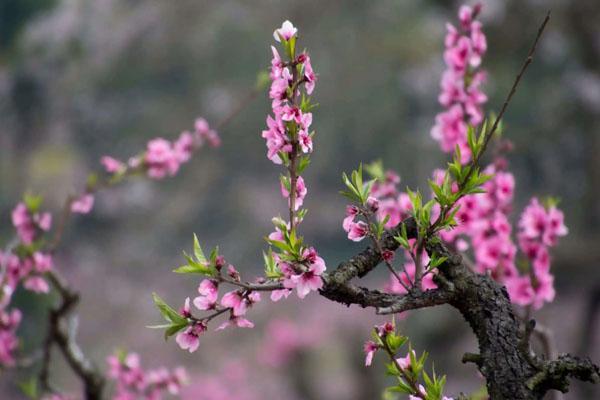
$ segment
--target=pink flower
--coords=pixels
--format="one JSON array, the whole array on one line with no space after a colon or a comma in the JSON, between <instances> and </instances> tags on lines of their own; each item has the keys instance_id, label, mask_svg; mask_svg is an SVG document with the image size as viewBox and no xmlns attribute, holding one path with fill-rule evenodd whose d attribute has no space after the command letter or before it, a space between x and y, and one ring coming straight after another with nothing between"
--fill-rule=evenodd
<instances>
[{"instance_id":1,"label":"pink flower","mask_svg":"<svg viewBox=\"0 0 600 400\"><path fill-rule=\"evenodd\" d=\"M486 52L487 48L487 41L485 36L482 31L482 25L479 21L475 21L472 25L471 34L471 40L473 53L471 57L470 64L474 67L478 67L481 62L481 56Z\"/></svg>"},{"instance_id":2,"label":"pink flower","mask_svg":"<svg viewBox=\"0 0 600 400\"><path fill-rule=\"evenodd\" d=\"M46 213L37 213L33 215L33 219L40 229L44 231L49 231L51 227L52 223L52 215L48 212L44 212Z\"/></svg>"},{"instance_id":3,"label":"pink flower","mask_svg":"<svg viewBox=\"0 0 600 400\"><path fill-rule=\"evenodd\" d=\"M514 177L512 173L504 172L497 172L494 178L494 182L496 187L495 195L501 205L507 205L512 201L514 193L515 183Z\"/></svg>"},{"instance_id":4,"label":"pink flower","mask_svg":"<svg viewBox=\"0 0 600 400\"><path fill-rule=\"evenodd\" d=\"M247 310L247 302L243 298L239 291L231 291L222 296L221 305L228 308L232 308L232 314L235 316L241 316L245 314Z\"/></svg>"},{"instance_id":5,"label":"pink flower","mask_svg":"<svg viewBox=\"0 0 600 400\"><path fill-rule=\"evenodd\" d=\"M174 152L177 159L180 163L184 163L188 161L191 157L196 145L194 137L190 132L184 131L186 132L182 132L178 139L174 142L173 147Z\"/></svg>"},{"instance_id":6,"label":"pink flower","mask_svg":"<svg viewBox=\"0 0 600 400\"><path fill-rule=\"evenodd\" d=\"M292 76L287 67L282 69L281 77L274 79L271 84L269 92L269 96L272 100L272 107L274 110L276 117L281 117L281 103L287 99L287 91L290 86L292 82Z\"/></svg>"},{"instance_id":7,"label":"pink flower","mask_svg":"<svg viewBox=\"0 0 600 400\"><path fill-rule=\"evenodd\" d=\"M251 328L255 327L254 326L254 324L250 321L242 317L236 316L232 316L229 320L223 323L217 328L216 329L217 331L226 329L228 327Z\"/></svg>"},{"instance_id":8,"label":"pink flower","mask_svg":"<svg viewBox=\"0 0 600 400\"><path fill-rule=\"evenodd\" d=\"M411 364L411 352L413 357L416 357L415 354L414 350L412 350L404 357L402 357L395 359L402 370L406 370L410 368Z\"/></svg>"},{"instance_id":9,"label":"pink flower","mask_svg":"<svg viewBox=\"0 0 600 400\"><path fill-rule=\"evenodd\" d=\"M126 168L125 164L118 160L112 157L108 156L103 156L100 161L106 171L107 172L111 174L117 173L122 171Z\"/></svg>"},{"instance_id":10,"label":"pink flower","mask_svg":"<svg viewBox=\"0 0 600 400\"><path fill-rule=\"evenodd\" d=\"M509 278L505 280L505 285L510 297L511 302L522 306L526 306L532 303L534 295L534 291L531 285L529 277L525 276L514 276Z\"/></svg>"},{"instance_id":11,"label":"pink flower","mask_svg":"<svg viewBox=\"0 0 600 400\"><path fill-rule=\"evenodd\" d=\"M568 234L568 229L564 223L564 215L562 211L558 209L555 206L551 206L547 213L547 220L546 229L544 233L543 240L544 244L549 246L553 246L557 244L558 237L564 236Z\"/></svg>"},{"instance_id":12,"label":"pink flower","mask_svg":"<svg viewBox=\"0 0 600 400\"><path fill-rule=\"evenodd\" d=\"M241 280L240 279L240 274L232 264L229 264L227 270L227 274L232 278L237 281Z\"/></svg>"},{"instance_id":13,"label":"pink flower","mask_svg":"<svg viewBox=\"0 0 600 400\"><path fill-rule=\"evenodd\" d=\"M548 211L542 206L536 198L532 198L529 204L523 212L519 221L519 226L520 230L519 235L528 239L541 239L545 246L552 246L556 244L559 236L563 236L567 234L568 230L564 224L564 218L563 213L554 206L550 207Z\"/></svg>"},{"instance_id":14,"label":"pink flower","mask_svg":"<svg viewBox=\"0 0 600 400\"><path fill-rule=\"evenodd\" d=\"M218 134L215 130L210 129L208 122L203 118L198 118L195 122L195 132L196 136L199 140L200 144L201 143L206 140L211 147L219 147L221 143L221 140Z\"/></svg>"},{"instance_id":15,"label":"pink flower","mask_svg":"<svg viewBox=\"0 0 600 400\"><path fill-rule=\"evenodd\" d=\"M487 47L486 39L480 22L473 20L479 12L479 6L472 8L465 6L459 10L459 19L461 23L461 32L452 25L447 23L447 31L445 42L444 60L447 67L442 76L441 83L441 92L438 99L445 110L436 116L436 122L431 131L432 137L437 141L444 152L453 152L456 146L460 147L462 158L461 162L466 163L470 157L470 151L467 145L467 123L474 125L480 124L484 117L481 105L487 101L487 97L479 88L486 75L478 69Z\"/></svg>"},{"instance_id":16,"label":"pink flower","mask_svg":"<svg viewBox=\"0 0 600 400\"><path fill-rule=\"evenodd\" d=\"M90 193L85 193L76 199L71 203L71 212L76 213L82 214L86 214L90 212L93 207L94 203L94 196Z\"/></svg>"},{"instance_id":17,"label":"pink flower","mask_svg":"<svg viewBox=\"0 0 600 400\"><path fill-rule=\"evenodd\" d=\"M362 240L366 237L369 232L369 227L364 221L360 221L355 223L354 222L350 224L348 234L348 239L353 241L358 242Z\"/></svg>"},{"instance_id":18,"label":"pink flower","mask_svg":"<svg viewBox=\"0 0 600 400\"><path fill-rule=\"evenodd\" d=\"M321 278L322 273L324 272L326 268L324 260L318 256L314 248L309 248L304 251L303 256L309 264L308 270L298 275L291 276L291 281L297 292L298 297L302 299L311 291L316 291L323 286L323 282Z\"/></svg>"},{"instance_id":19,"label":"pink flower","mask_svg":"<svg viewBox=\"0 0 600 400\"><path fill-rule=\"evenodd\" d=\"M310 57L307 54L304 63L303 62L304 67L304 78L306 82L305 86L307 94L311 95L314 90L315 85L316 81L316 76L312 68Z\"/></svg>"},{"instance_id":20,"label":"pink flower","mask_svg":"<svg viewBox=\"0 0 600 400\"><path fill-rule=\"evenodd\" d=\"M35 268L39 273L42 273L50 271L52 269L53 263L51 254L43 253L38 251L33 254L33 257Z\"/></svg>"},{"instance_id":21,"label":"pink flower","mask_svg":"<svg viewBox=\"0 0 600 400\"><path fill-rule=\"evenodd\" d=\"M5 309L0 309L0 366L13 366L15 363L15 359L14 352L19 348L19 340L16 335L16 331L20 323L22 316L21 312L19 310L15 309L9 312Z\"/></svg>"},{"instance_id":22,"label":"pink flower","mask_svg":"<svg viewBox=\"0 0 600 400\"><path fill-rule=\"evenodd\" d=\"M201 323L194 323L186 328L185 330L177 334L176 339L177 344L178 344L182 350L188 350L191 354L198 349L199 345L199 336L207 329L205 325Z\"/></svg>"},{"instance_id":23,"label":"pink flower","mask_svg":"<svg viewBox=\"0 0 600 400\"><path fill-rule=\"evenodd\" d=\"M351 205L347 205L349 206L346 206L346 216L343 221L343 225L342 223L343 229L347 232L349 232L351 228L355 218L358 214L359 210L356 206Z\"/></svg>"},{"instance_id":24,"label":"pink flower","mask_svg":"<svg viewBox=\"0 0 600 400\"><path fill-rule=\"evenodd\" d=\"M30 290L37 293L49 293L49 286L47 282L43 278L39 276L33 276L26 279L23 285L26 289Z\"/></svg>"},{"instance_id":25,"label":"pink flower","mask_svg":"<svg viewBox=\"0 0 600 400\"><path fill-rule=\"evenodd\" d=\"M282 24L281 28L275 30L273 34L274 39L279 43L282 39L286 41L290 40L294 36L297 34L297 30L289 20L285 20Z\"/></svg>"},{"instance_id":26,"label":"pink flower","mask_svg":"<svg viewBox=\"0 0 600 400\"><path fill-rule=\"evenodd\" d=\"M474 17L474 9L471 7L466 5L462 5L459 9L459 14L458 12L459 20L460 22L462 27L467 30L471 28L470 27Z\"/></svg>"},{"instance_id":27,"label":"pink flower","mask_svg":"<svg viewBox=\"0 0 600 400\"><path fill-rule=\"evenodd\" d=\"M177 155L169 141L161 138L157 138L148 142L147 146L147 150L145 158L145 162L148 169L148 176L155 179L161 179L168 175L172 176L179 170L179 161Z\"/></svg>"},{"instance_id":28,"label":"pink flower","mask_svg":"<svg viewBox=\"0 0 600 400\"><path fill-rule=\"evenodd\" d=\"M382 254L382 257L384 261L389 262L391 263L394 259L395 254L393 251L389 250L384 250Z\"/></svg>"},{"instance_id":29,"label":"pink flower","mask_svg":"<svg viewBox=\"0 0 600 400\"><path fill-rule=\"evenodd\" d=\"M366 203L369 208L372 212L377 212L379 209L379 200L376 198L372 196L369 196Z\"/></svg>"},{"instance_id":30,"label":"pink flower","mask_svg":"<svg viewBox=\"0 0 600 400\"><path fill-rule=\"evenodd\" d=\"M394 332L394 326L393 324L389 322L385 322L384 324L374 326L377 332L377 334L382 338L393 332Z\"/></svg>"},{"instance_id":31,"label":"pink flower","mask_svg":"<svg viewBox=\"0 0 600 400\"><path fill-rule=\"evenodd\" d=\"M286 298L290 295L292 291L289 289L283 289L279 290L276 290L272 291L270 297L273 302L276 302L282 299L282 298Z\"/></svg>"},{"instance_id":32,"label":"pink flower","mask_svg":"<svg viewBox=\"0 0 600 400\"><path fill-rule=\"evenodd\" d=\"M303 178L299 175L296 180L296 188L295 195L296 195L294 207L296 211L302 207L304 199L307 193L307 189L304 182ZM281 192L283 197L289 199L290 195L289 191L282 182L281 187ZM288 203L292 201L290 200Z\"/></svg>"},{"instance_id":33,"label":"pink flower","mask_svg":"<svg viewBox=\"0 0 600 400\"><path fill-rule=\"evenodd\" d=\"M193 303L199 310L210 310L215 308L218 296L218 289L217 284L213 281L208 279L204 279L200 284L198 290L200 296L194 298Z\"/></svg>"},{"instance_id":34,"label":"pink flower","mask_svg":"<svg viewBox=\"0 0 600 400\"><path fill-rule=\"evenodd\" d=\"M555 296L554 281L553 275L547 272L539 271L534 274L536 280L536 284L534 288L535 295L533 301L533 307L536 311L541 308L545 302L552 302Z\"/></svg>"},{"instance_id":35,"label":"pink flower","mask_svg":"<svg viewBox=\"0 0 600 400\"><path fill-rule=\"evenodd\" d=\"M298 124L302 124L305 119L304 115L300 109L296 106L290 106L286 105L282 107L281 118L284 121L293 121ZM309 120L312 122L312 119Z\"/></svg>"},{"instance_id":36,"label":"pink flower","mask_svg":"<svg viewBox=\"0 0 600 400\"><path fill-rule=\"evenodd\" d=\"M13 225L16 229L20 240L25 244L30 244L34 241L36 234L36 228L32 218L25 204L19 202L12 212L12 221Z\"/></svg>"},{"instance_id":37,"label":"pink flower","mask_svg":"<svg viewBox=\"0 0 600 400\"><path fill-rule=\"evenodd\" d=\"M457 42L455 46L448 49L444 52L444 58L446 63L450 68L456 72L463 73L466 69L469 59L471 48L471 44L469 39L465 37L460 37Z\"/></svg>"},{"instance_id":38,"label":"pink flower","mask_svg":"<svg viewBox=\"0 0 600 400\"><path fill-rule=\"evenodd\" d=\"M299 132L298 139L303 153L309 153L313 151L313 146L312 137L306 130L302 130Z\"/></svg>"},{"instance_id":39,"label":"pink flower","mask_svg":"<svg viewBox=\"0 0 600 400\"><path fill-rule=\"evenodd\" d=\"M267 149L268 149L267 156L269 160L276 164L281 164L282 161L279 155L279 151L290 152L292 149L291 145L287 141L284 124L280 118L274 119L269 115L267 118L267 130L262 131L262 137L266 139Z\"/></svg>"},{"instance_id":40,"label":"pink flower","mask_svg":"<svg viewBox=\"0 0 600 400\"><path fill-rule=\"evenodd\" d=\"M271 46L271 48L273 56L271 63L271 68L270 77L273 81L274 80L281 77L282 76L283 68L285 67L285 63L282 60L277 50L274 46Z\"/></svg>"},{"instance_id":41,"label":"pink flower","mask_svg":"<svg viewBox=\"0 0 600 400\"><path fill-rule=\"evenodd\" d=\"M365 359L365 366L370 366L372 363L372 359L373 361L374 354L378 349L379 348L377 344L372 341L366 341L364 345L364 351L366 356Z\"/></svg>"}]
</instances>

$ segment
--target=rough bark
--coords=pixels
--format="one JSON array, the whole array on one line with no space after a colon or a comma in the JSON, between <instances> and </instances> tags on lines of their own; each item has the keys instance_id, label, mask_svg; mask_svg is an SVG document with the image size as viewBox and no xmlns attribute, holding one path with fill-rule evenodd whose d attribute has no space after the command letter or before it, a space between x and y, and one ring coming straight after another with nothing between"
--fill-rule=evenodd
<instances>
[{"instance_id":1,"label":"rough bark","mask_svg":"<svg viewBox=\"0 0 600 400\"><path fill-rule=\"evenodd\" d=\"M352 285L348 282L355 277L363 277L382 261L374 248L369 247L354 257L340 264L336 270L326 276L326 282L320 293L328 299L348 305L357 304L363 307L375 307L380 314L395 313L443 304L449 304L458 310L469 324L478 340L480 354L466 354L464 361L475 363L486 379L489 396L493 400L524 400L541 399L548 390L555 389L564 392L568 390L568 377L596 383L600 381L599 368L587 359L581 359L568 355L562 355L556 360L546 361L534 355L529 348L530 329L523 333L513 310L506 289L488 276L476 274L463 263L461 256L452 253L440 242L427 243L427 251L447 257L434 279L439 289L424 291L414 289L405 295L393 295ZM400 230L400 225L382 238L382 248L388 250L397 250L398 244L392 239ZM408 236L414 238L416 234L415 220L409 219L403 222L407 228Z\"/></svg>"}]
</instances>

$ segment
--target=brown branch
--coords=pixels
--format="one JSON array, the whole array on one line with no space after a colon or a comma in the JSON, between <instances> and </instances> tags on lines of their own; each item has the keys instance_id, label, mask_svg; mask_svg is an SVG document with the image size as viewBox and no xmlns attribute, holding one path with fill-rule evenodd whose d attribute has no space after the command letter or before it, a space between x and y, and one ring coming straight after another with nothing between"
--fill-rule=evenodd
<instances>
[{"instance_id":1,"label":"brown branch","mask_svg":"<svg viewBox=\"0 0 600 400\"><path fill-rule=\"evenodd\" d=\"M102 398L102 394L105 383L105 377L85 355L75 340L74 334L68 325L67 317L79 300L79 294L71 289L63 278L54 271L47 273L47 277L60 296L61 302L57 307L50 310L48 317L48 332L44 342L42 366L38 376L43 390L51 392L56 391L50 383L49 371L51 360L51 349L55 344L63 355L72 370L82 380L86 400L98 400Z\"/></svg>"},{"instance_id":2,"label":"brown branch","mask_svg":"<svg viewBox=\"0 0 600 400\"><path fill-rule=\"evenodd\" d=\"M101 399L105 381L105 377L84 354L74 338L74 333L69 330L67 318L69 314L79 301L79 294L68 286L67 281L54 271L46 274L49 280L60 296L61 302L59 306L51 310L48 315L48 330L43 345L41 367L38 376L42 390L53 393L58 391L50 384L50 367L52 355L52 348L55 344L60 350L75 374L80 377L83 383L86 399ZM59 219L54 234L47 247L48 251L54 253L62 241L67 225L72 214L71 205L77 196L70 193L64 201ZM215 129L221 129L237 117L257 96L260 92L260 88L254 88L227 116L215 125ZM86 187L86 193L95 193L100 190L111 186L115 183L109 179L100 182L92 187ZM254 290L272 290L276 288L272 285L262 285L260 288L250 284L240 284L239 286ZM136 174L139 170L135 168L126 170L124 177Z\"/></svg>"},{"instance_id":3,"label":"brown branch","mask_svg":"<svg viewBox=\"0 0 600 400\"><path fill-rule=\"evenodd\" d=\"M564 393L568 392L569 383L568 378L573 377L585 382L600 383L600 369L587 358L583 359L566 354L560 354L557 360L546 362L542 370L530 379L527 383L528 388L534 391L542 394L551 389L559 390Z\"/></svg>"},{"instance_id":4,"label":"brown branch","mask_svg":"<svg viewBox=\"0 0 600 400\"><path fill-rule=\"evenodd\" d=\"M538 30L537 35L519 72L516 77L499 113L495 119L490 131L486 132L482 149L474 157L472 161L472 167L463 182L467 182L472 172L478 164L480 158L484 153L487 148L489 142L496 131L516 91L521 80L529 65L532 63L535 52L540 39L550 19L551 13L549 10Z\"/></svg>"},{"instance_id":5,"label":"brown branch","mask_svg":"<svg viewBox=\"0 0 600 400\"><path fill-rule=\"evenodd\" d=\"M363 277L382 261L377 250L369 247L347 261L341 263L333 272L325 276L325 284L320 292L326 298L346 305L355 304L363 307L376 307L380 315L445 304L456 308L470 325L480 344L478 357L467 357L466 361L475 361L480 371L486 377L488 392L491 399L531 400L531 399L541 399L546 392L563 384L569 376L585 380L593 380L595 366L589 360L585 362L565 355L562 360L545 361L529 351L529 336L535 332L532 323L524 334L519 330L519 320L514 312L505 288L488 276L476 274L464 264L461 256L452 253L440 241L430 241L424 244L429 255L434 253L447 260L438 267L438 273L433 278L438 286L435 290L422 291L414 289L405 295L383 293L351 284L348 282L355 277ZM403 224L406 226L409 238L416 235L414 220L408 219L384 235L383 249L395 250L398 247L393 238ZM564 357L570 357L569 360L574 361L567 365Z\"/></svg>"}]
</instances>

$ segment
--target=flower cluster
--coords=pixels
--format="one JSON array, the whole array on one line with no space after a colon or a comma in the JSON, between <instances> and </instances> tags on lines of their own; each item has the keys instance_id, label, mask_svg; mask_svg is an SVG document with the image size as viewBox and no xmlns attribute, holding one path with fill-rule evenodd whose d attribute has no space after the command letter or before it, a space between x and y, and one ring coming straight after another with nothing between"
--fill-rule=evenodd
<instances>
[{"instance_id":1,"label":"flower cluster","mask_svg":"<svg viewBox=\"0 0 600 400\"><path fill-rule=\"evenodd\" d=\"M49 287L43 275L52 269L53 263L51 253L44 250L44 241L42 235L51 229L52 217L50 213L39 211L42 201L41 197L27 195L24 202L19 202L12 212L12 221L16 231L19 243L15 248L4 255L0 254L0 260L4 266L3 273L2 304L8 304L11 295L19 283L23 282L25 288L38 293L45 293L49 292Z\"/></svg>"},{"instance_id":2,"label":"flower cluster","mask_svg":"<svg viewBox=\"0 0 600 400\"><path fill-rule=\"evenodd\" d=\"M555 291L553 286L554 278L550 272L550 261L549 248L557 244L558 237L566 235L568 230L564 223L564 215L551 200L545 208L537 198L532 198L528 206L523 210L519 222L518 243L521 251L529 263L527 272L522 275L516 274L508 278L505 283L512 301L517 304L524 306L532 305L534 309L540 309L544 302L550 302L554 299Z\"/></svg>"},{"instance_id":3,"label":"flower cluster","mask_svg":"<svg viewBox=\"0 0 600 400\"><path fill-rule=\"evenodd\" d=\"M220 315L228 314L228 319L219 325L216 330L222 330L228 327L253 328L254 324L244 317L248 310L261 300L260 292L250 289L250 284L242 283L239 273L234 266L229 264L224 274L225 260L223 256L218 255L216 248L207 259L195 235L194 238L194 258L185 254L188 264L175 269L174 272L189 274L201 274L208 277L201 281L197 290L199 294L192 300L186 297L183 307L178 311L174 310L155 294L153 299L159 310L168 323L164 325L158 325L153 328L167 329L164 336L168 337L176 334L176 341L180 348L191 353L196 351L199 347L201 335L208 330L209 322ZM229 291L219 299L219 286L224 283L235 286L236 290ZM192 304L197 310L210 313L201 317L195 316L192 310Z\"/></svg>"},{"instance_id":4,"label":"flower cluster","mask_svg":"<svg viewBox=\"0 0 600 400\"><path fill-rule=\"evenodd\" d=\"M156 138L149 141L146 146L146 151L142 154L130 158L126 164L110 156L103 156L100 160L105 172L110 176L106 183L110 185L118 182L128 174L142 172L152 179L160 179L170 176L174 176L178 171L181 165L189 161L194 152L207 143L214 148L220 145L220 139L217 133L212 129L204 118L197 118L195 124L193 132L185 131L174 141L170 141L163 138ZM97 177L94 174L83 192L69 199L70 203L70 212L78 214L88 214L94 206L94 193L97 189Z\"/></svg>"},{"instance_id":5,"label":"flower cluster","mask_svg":"<svg viewBox=\"0 0 600 400\"><path fill-rule=\"evenodd\" d=\"M44 276L48 272L54 267L51 253L44 249L44 241L43 234L51 229L52 217L50 213L40 211L42 201L41 197L26 195L24 201L17 204L12 213L12 222L17 234L18 243L6 252L0 252L0 365L9 366L14 365L14 353L17 349L19 341L16 335L16 330L21 320L21 312L17 309L8 310L14 293L20 284L26 289L38 293L48 293L49 285Z\"/></svg>"},{"instance_id":6,"label":"flower cluster","mask_svg":"<svg viewBox=\"0 0 600 400\"><path fill-rule=\"evenodd\" d=\"M397 187L400 182L400 177L392 171L384 172L382 163L378 161L366 166L367 171L374 179L366 183L362 183L362 166L358 171L354 171L351 178L344 175L345 184L349 190L343 193L356 203L346 207L346 216L341 225L348 235L348 239L358 242L369 236L377 248L383 230L395 227L404 219L411 215L413 209L412 200L409 194L404 192L399 192ZM389 282L385 285L384 290L390 293L403 294L415 285L416 280L417 264L423 269L430 266L432 261L424 250L417 254L415 239L407 240L403 250L404 261L400 268L398 273L393 265L395 254L392 250L379 249L382 257L391 273ZM425 274L420 277L420 289L425 290L432 289L438 287L433 281L434 268L428 268Z\"/></svg>"},{"instance_id":7,"label":"flower cluster","mask_svg":"<svg viewBox=\"0 0 600 400\"><path fill-rule=\"evenodd\" d=\"M151 179L162 179L168 176L174 176L178 171L181 165L189 161L193 153L207 142L210 146L215 147L220 146L220 139L216 131L212 130L207 122L204 118L198 118L195 123L193 132L187 131L182 132L176 141L170 141L163 138L156 138L151 140L147 143L146 150L143 154L136 156L130 158L126 164L110 156L102 156L101 163L108 174L120 176L126 173L128 169L144 171Z\"/></svg>"},{"instance_id":8,"label":"flower cluster","mask_svg":"<svg viewBox=\"0 0 600 400\"><path fill-rule=\"evenodd\" d=\"M274 290L271 294L271 301L277 301L284 297L287 298L293 289L296 289L298 297L302 299L306 297L311 291L316 291L322 287L323 283L321 277L326 268L324 260L319 256L313 247L303 249L300 258L294 256L295 262L282 260L281 256L274 254L272 259L276 260L277 266L282 275L284 289Z\"/></svg>"},{"instance_id":9,"label":"flower cluster","mask_svg":"<svg viewBox=\"0 0 600 400\"><path fill-rule=\"evenodd\" d=\"M16 335L16 331L20 323L22 316L21 312L16 309L11 310L10 312L4 309L0 309L0 366L13 366L15 363L14 352L18 349L19 341Z\"/></svg>"},{"instance_id":10,"label":"flower cluster","mask_svg":"<svg viewBox=\"0 0 600 400\"><path fill-rule=\"evenodd\" d=\"M495 279L505 285L513 302L524 306L531 305L537 309L554 298L553 278L549 271L550 261L548 249L556 244L558 237L565 235L567 230L563 222L563 214L553 203L544 208L535 198L524 211L519 222L518 248L513 239L513 228L509 218L512 211L515 182L513 174L508 171L508 163L502 154L511 150L512 146L507 140L498 140L495 161L483 170L483 175L490 178L481 187L484 193L462 195L453 207L457 210L454 219L456 226L449 230L440 231L441 238L461 253L471 249L474 270L483 274L488 273ZM478 86L483 72L475 72L485 51L485 38L481 32L481 25L475 18L480 10L480 6L474 8L462 7L459 13L460 31L448 24L447 49L445 57L448 68L442 79L443 92L439 99L442 104L450 107L443 118L453 113L462 114L452 125L460 127L460 142L455 141L455 136L443 133L446 139L451 138L447 147L442 143L443 151L451 151L454 146L458 146L457 159L463 163L471 158L471 146L468 142L468 127L480 123L483 115L478 102L453 104L473 97L465 95L475 93L477 98L485 99ZM371 212L376 213L378 223L385 223L385 228L392 228L414 211L410 194L397 191L399 176L390 171L385 172L380 161L365 167L375 181L367 194L370 203L377 206ZM421 262L421 269L432 263L424 252L419 258L410 250L414 248L414 241L406 240L404 255L406 260L399 277L393 274L385 290L394 293L403 294L416 280L416 262ZM373 232L372 222L356 220L362 215L368 215L368 207L347 206L343 227L351 240L361 240ZM445 185L446 171L436 170L433 174L432 184L439 188ZM426 270L421 282L422 289L435 288L431 275ZM517 266L518 249L529 263L520 270ZM432 224L440 214L440 205L435 203L431 209ZM448 190L455 194L459 189L458 182L452 182ZM394 254L381 254L386 262L393 258ZM441 127L438 115L437 132L446 132Z\"/></svg>"},{"instance_id":11,"label":"flower cluster","mask_svg":"<svg viewBox=\"0 0 600 400\"><path fill-rule=\"evenodd\" d=\"M113 400L160 400L165 391L173 395L179 394L181 387L188 382L187 372L181 366L171 371L163 367L146 371L142 369L139 356L135 353L121 353L109 356L107 362L109 369L108 376L117 382Z\"/></svg>"},{"instance_id":12,"label":"flower cluster","mask_svg":"<svg viewBox=\"0 0 600 400\"><path fill-rule=\"evenodd\" d=\"M23 202L18 203L12 212L12 223L16 230L19 239L24 245L31 245L40 233L49 231L52 223L52 215L48 212L38 212L37 201L32 199L29 207Z\"/></svg>"},{"instance_id":13,"label":"flower cluster","mask_svg":"<svg viewBox=\"0 0 600 400\"><path fill-rule=\"evenodd\" d=\"M470 159L470 150L467 144L467 130L468 124L475 126L483 121L482 105L487 101L486 95L481 91L480 86L485 80L486 75L480 68L482 58L487 48L486 38L482 31L482 25L476 18L482 6L478 5L472 8L468 6L462 6L459 11L460 24L458 28L448 22L444 58L447 68L442 75L441 84L442 91L438 100L445 110L436 116L436 122L431 131L432 137L440 143L441 149L445 152L453 152L456 146L460 148L464 163Z\"/></svg>"},{"instance_id":14,"label":"flower cluster","mask_svg":"<svg viewBox=\"0 0 600 400\"><path fill-rule=\"evenodd\" d=\"M277 217L273 220L276 230L270 234L268 240L270 244L282 251L278 253L269 252L269 256L264 258L268 268L267 277L282 281L285 288L272 292L271 299L275 301L288 296L294 287L299 297L303 298L311 291L317 290L322 287L321 275L325 270L325 263L313 247L303 246L301 238L296 235L296 227L302 222L305 211L301 209L307 192L305 181L300 174L308 164L310 154L313 150L313 141L314 131L310 131L313 105L309 99L315 88L316 76L312 68L310 56L306 51L297 55L296 50L297 30L290 21L285 21L274 33L275 40L281 43L286 59L282 58L275 47L271 46L272 56L270 75L271 83L269 95L272 101L272 115L267 116L267 130L262 131L262 137L266 139L267 157L276 164L282 164L287 170L288 175L281 175L280 183L282 196L288 200L289 214L289 223Z\"/></svg>"},{"instance_id":15,"label":"flower cluster","mask_svg":"<svg viewBox=\"0 0 600 400\"><path fill-rule=\"evenodd\" d=\"M482 186L485 192L466 196L459 200L457 204L459 208L456 217L458 225L452 230L441 232L442 238L449 243L454 243L457 249L463 251L468 249L469 243L463 239L468 237L473 248L475 270L480 273L491 273L496 280L504 282L506 277L512 276L517 273L515 264L516 248L511 236L512 228L508 217L511 210L515 184L514 176L508 171L500 170L498 166L490 165L483 171L493 177ZM443 178L439 172L434 174L434 179L439 181Z\"/></svg>"},{"instance_id":16,"label":"flower cluster","mask_svg":"<svg viewBox=\"0 0 600 400\"><path fill-rule=\"evenodd\" d=\"M269 92L269 96L272 100L273 117L269 115L267 119L267 130L262 132L262 137L266 139L268 159L277 164L287 164L297 157L297 151L307 154L313 151L312 139L314 132L309 131L312 121L312 116L310 102L305 97L299 105L296 99L300 96L303 85L306 95L311 95L315 86L316 76L312 68L310 56L305 52L296 56L296 40L297 30L289 21L285 21L279 29L275 30L274 35L277 41L282 43L289 60L284 62L275 46L271 46L273 57L271 63L270 78L272 82Z\"/></svg>"},{"instance_id":17,"label":"flower cluster","mask_svg":"<svg viewBox=\"0 0 600 400\"><path fill-rule=\"evenodd\" d=\"M297 227L302 221L306 212L302 207L307 191L304 179L299 175L309 163L308 155L313 151L312 132L308 133L312 120L310 95L314 89L316 78L312 68L309 55L305 52L296 56L297 29L287 20L273 33L276 40L282 44L287 60L283 61L276 48L272 47L273 57L270 77L272 81L270 92L273 115L267 118L268 129L261 134L267 141L268 159L287 168L287 175L282 175L280 182L282 196L288 200L289 223L280 218L274 218L275 230L266 238L271 247L265 257L265 275L252 283L243 282L238 271L231 265L224 271L225 261L215 248L208 259L204 254L196 236L194 236L194 257L184 254L188 264L173 270L178 273L200 274L206 277L199 285L198 296L191 301L187 298L181 310L177 312L156 295L153 300L168 324L155 326L165 330L166 337L176 335L176 342L183 349L193 353L198 349L201 335L208 330L209 322L220 315L227 314L229 318L215 329L220 330L230 327L251 328L255 325L245 317L247 310L261 300L260 291L270 291L273 302L289 296L293 289L297 290L298 297L302 298L323 286L322 275L326 268L325 263L314 248L303 244L303 238L297 235ZM224 285L235 286L234 290L227 292L219 299L219 286ZM194 316L191 307L192 303L197 310L210 313L201 317ZM146 153L145 159L147 165L150 153Z\"/></svg>"}]
</instances>

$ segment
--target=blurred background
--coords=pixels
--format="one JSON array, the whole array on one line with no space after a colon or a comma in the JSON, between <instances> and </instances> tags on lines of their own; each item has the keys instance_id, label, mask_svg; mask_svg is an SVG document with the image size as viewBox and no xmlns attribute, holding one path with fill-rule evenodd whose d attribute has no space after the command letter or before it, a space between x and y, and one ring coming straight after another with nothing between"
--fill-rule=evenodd
<instances>
[{"instance_id":1,"label":"blurred background","mask_svg":"<svg viewBox=\"0 0 600 400\"><path fill-rule=\"evenodd\" d=\"M309 49L319 79L314 97L320 106L314 114L315 152L305 176L309 191L305 206L310 210L302 229L307 241L316 245L331 268L364 247L347 241L341 226L345 202L339 194L341 172L380 158L403 177L401 186L424 187L432 170L447 160L429 134L437 111L445 21L454 21L459 1L293 1L9 0L0 0L0 244L11 238L10 210L27 189L46 196L45 206L56 212L69 192L82 189L88 172L99 168L99 158L107 153L123 160L141 150L149 139L159 136L174 138L201 114L213 124L225 117L253 89L258 72L270 66L272 31L288 18L299 28L301 46ZM219 244L222 253L248 278L262 270L263 236L272 231L271 217L285 211L278 184L279 169L266 159L266 147L260 135L271 103L263 92L220 132L224 144L218 149L204 149L174 178L158 182L138 179L99 194L92 215L74 218L56 260L57 267L83 294L79 312L79 341L87 353L104 368L106 356L119 347L140 353L145 367L186 365L193 382L183 397L198 399L377 399L387 383L380 358L371 369L364 368L362 345L372 325L382 321L369 310L340 307L314 295L301 304L293 299L274 305L266 301L249 314L257 329L204 335L198 352L190 355L163 341L161 333L143 326L161 321L150 297L154 290L174 306L195 293L198 281L169 272L182 261L181 250L190 248L193 231L207 248ZM516 144L509 161L517 180L514 220L532 195L559 196L570 233L552 253L558 298L535 316L553 330L558 350L600 359L599 293L600 283L600 4L595 0L485 0L481 18L489 41L483 67L489 71L487 112L498 109L548 8L554 14L534 61L505 118L506 136ZM458 313L449 308L437 308L408 315L401 325L417 350L429 350L437 370L448 375L447 393L476 392L483 383L473 366L459 363L463 352L476 350L475 339ZM21 328L25 354L40 345L45 327L45 313L54 298L21 293L15 300L26 316ZM32 375L33 369L0 372L0 399L22 398L14 382ZM72 394L81 392L58 352L52 378ZM598 399L590 387L575 385L565 399ZM388 276L381 270L370 279L373 286L382 285ZM301 332L300 346L289 345L290 332ZM210 392L227 391L209 398Z\"/></svg>"}]
</instances>

